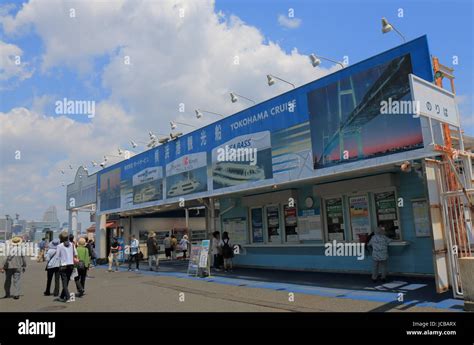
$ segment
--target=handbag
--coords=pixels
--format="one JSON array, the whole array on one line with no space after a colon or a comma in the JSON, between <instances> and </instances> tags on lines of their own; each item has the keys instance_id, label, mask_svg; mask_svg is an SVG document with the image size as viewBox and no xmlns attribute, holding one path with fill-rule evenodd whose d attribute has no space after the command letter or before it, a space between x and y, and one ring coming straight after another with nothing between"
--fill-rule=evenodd
<instances>
[{"instance_id":1,"label":"handbag","mask_svg":"<svg viewBox=\"0 0 474 345\"><path fill-rule=\"evenodd\" d=\"M56 250L52 257L48 260L47 265L46 263L45 271L49 270L48 269L49 264L56 255L57 251L58 250Z\"/></svg>"}]
</instances>

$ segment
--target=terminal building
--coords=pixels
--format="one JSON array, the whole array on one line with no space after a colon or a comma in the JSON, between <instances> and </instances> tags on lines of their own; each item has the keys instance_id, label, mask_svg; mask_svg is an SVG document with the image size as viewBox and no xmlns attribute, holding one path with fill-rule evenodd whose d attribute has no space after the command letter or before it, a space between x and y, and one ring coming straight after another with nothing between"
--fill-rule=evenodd
<instances>
[{"instance_id":1,"label":"terminal building","mask_svg":"<svg viewBox=\"0 0 474 345\"><path fill-rule=\"evenodd\" d=\"M103 169L94 175L79 171L94 189L78 203L78 177L73 185L68 186L68 208L72 215L80 209L94 212L96 219L96 249L100 257L106 257L111 236L126 238L134 233L143 245L148 231L154 231L161 237L170 230L181 236L187 232L193 242L208 238L213 231L229 232L232 244L240 244L240 253L234 259L234 265L239 266L281 269L369 273L372 267L369 254L362 261L352 256L327 256L324 245L329 242L365 242L376 227L382 226L392 241L389 248L389 272L393 274L428 275L436 277L439 292L458 282L454 276L457 256L470 256L472 239L471 213L472 191L472 165L460 125L454 94L440 88L443 79L450 78L449 70L429 54L427 37L423 36L299 87ZM451 191L453 200L442 194ZM450 250L454 242L457 252ZM458 218L452 222L454 212Z\"/></svg>"}]
</instances>

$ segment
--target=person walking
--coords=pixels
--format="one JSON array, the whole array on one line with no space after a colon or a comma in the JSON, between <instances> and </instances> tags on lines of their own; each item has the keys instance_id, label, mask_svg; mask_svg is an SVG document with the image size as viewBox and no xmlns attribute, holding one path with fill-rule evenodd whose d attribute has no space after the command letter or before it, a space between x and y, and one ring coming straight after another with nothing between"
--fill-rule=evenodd
<instances>
[{"instance_id":1,"label":"person walking","mask_svg":"<svg viewBox=\"0 0 474 345\"><path fill-rule=\"evenodd\" d=\"M158 243L156 239L156 235L155 232L150 232L147 241L147 250L148 256L149 270L151 271L155 270L156 271L159 267L159 258L158 256L159 252ZM153 260L155 263L155 267L153 267Z\"/></svg>"},{"instance_id":2,"label":"person walking","mask_svg":"<svg viewBox=\"0 0 474 345\"><path fill-rule=\"evenodd\" d=\"M188 235L187 237L186 233L180 241L179 246L181 250L183 253L183 259L186 259L186 257L188 249L189 244Z\"/></svg>"},{"instance_id":3,"label":"person walking","mask_svg":"<svg viewBox=\"0 0 474 345\"><path fill-rule=\"evenodd\" d=\"M47 263L46 265L47 277L47 281L46 288L44 294L46 296L51 296L51 284L54 276L54 287L53 294L55 297L59 296L60 280L60 276L59 271L60 263L59 258L57 254L57 247L59 244L59 240L55 238L49 245L48 251L46 253L46 259Z\"/></svg>"},{"instance_id":4,"label":"person walking","mask_svg":"<svg viewBox=\"0 0 474 345\"><path fill-rule=\"evenodd\" d=\"M381 272L381 278L382 282L386 282L387 271L388 249L388 245L392 240L385 235L385 231L383 227L378 227L367 245L372 247L373 268L372 277L372 282L376 283L379 275L379 268Z\"/></svg>"},{"instance_id":5,"label":"person walking","mask_svg":"<svg viewBox=\"0 0 474 345\"><path fill-rule=\"evenodd\" d=\"M0 269L0 273L5 273L5 281L4 285L5 295L3 298L9 298L11 297L16 300L20 299L21 287L21 281L22 273L24 273L26 268L26 261L21 249L22 239L21 237L16 236L12 238L11 243L10 253L6 256L4 261ZM11 288L13 284L13 290Z\"/></svg>"},{"instance_id":6,"label":"person walking","mask_svg":"<svg viewBox=\"0 0 474 345\"><path fill-rule=\"evenodd\" d=\"M165 236L163 243L164 245L165 251L165 255L167 259L171 259L171 237L170 239L168 232Z\"/></svg>"},{"instance_id":7,"label":"person walking","mask_svg":"<svg viewBox=\"0 0 474 345\"><path fill-rule=\"evenodd\" d=\"M136 267L135 271L139 271L139 242L136 238L135 235L131 235L130 248L128 271L131 271L132 262L135 261L136 263Z\"/></svg>"},{"instance_id":8,"label":"person walking","mask_svg":"<svg viewBox=\"0 0 474 345\"><path fill-rule=\"evenodd\" d=\"M224 231L222 235L222 253L224 264L224 268L227 273L229 269L231 271L232 271L233 265L232 259L234 256L233 248L230 244L230 240L229 235L227 231Z\"/></svg>"},{"instance_id":9,"label":"person walking","mask_svg":"<svg viewBox=\"0 0 474 345\"><path fill-rule=\"evenodd\" d=\"M171 256L172 260L176 260L177 256L176 257L177 248L178 244L176 236L173 233L171 236Z\"/></svg>"},{"instance_id":10,"label":"person walking","mask_svg":"<svg viewBox=\"0 0 474 345\"><path fill-rule=\"evenodd\" d=\"M68 285L72 275L74 267L75 261L77 261L77 251L73 243L69 242L69 237L67 231L63 231L59 236L60 242L61 242L57 247L57 254L60 261L60 265L59 269L62 285L62 291L57 301L66 302L66 303L71 302L71 296L68 289Z\"/></svg>"},{"instance_id":11,"label":"person walking","mask_svg":"<svg viewBox=\"0 0 474 345\"><path fill-rule=\"evenodd\" d=\"M214 231L213 236L211 244L211 252L213 256L213 263L214 269L219 270L222 264L222 242L220 239L220 235L219 231Z\"/></svg>"},{"instance_id":12,"label":"person walking","mask_svg":"<svg viewBox=\"0 0 474 345\"><path fill-rule=\"evenodd\" d=\"M86 246L86 239L81 237L78 241L77 254L78 262L76 266L78 275L75 277L75 281L78 292L79 292L78 297L82 297L85 293L85 284L88 270L90 266L90 257L89 250Z\"/></svg>"},{"instance_id":13,"label":"person walking","mask_svg":"<svg viewBox=\"0 0 474 345\"><path fill-rule=\"evenodd\" d=\"M39 244L39 254L37 260L37 262L44 262L45 260L46 243L46 239L44 238L43 237Z\"/></svg>"},{"instance_id":14,"label":"person walking","mask_svg":"<svg viewBox=\"0 0 474 345\"><path fill-rule=\"evenodd\" d=\"M110 248L109 257L108 255L109 262L109 266L108 271L111 272L112 272L112 268L114 262L115 264L115 271L118 271L119 264L118 259L119 246L118 239L115 237L114 237Z\"/></svg>"},{"instance_id":15,"label":"person walking","mask_svg":"<svg viewBox=\"0 0 474 345\"><path fill-rule=\"evenodd\" d=\"M91 260L91 267L96 266L96 257L94 241L92 239L88 239L87 241L86 248L88 249L90 258Z\"/></svg>"}]
</instances>

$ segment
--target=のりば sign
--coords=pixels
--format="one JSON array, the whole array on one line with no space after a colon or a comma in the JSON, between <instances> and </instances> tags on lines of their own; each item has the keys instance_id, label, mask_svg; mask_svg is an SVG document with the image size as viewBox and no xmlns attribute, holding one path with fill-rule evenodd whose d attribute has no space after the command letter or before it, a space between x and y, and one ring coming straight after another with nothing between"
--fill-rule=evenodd
<instances>
[{"instance_id":1,"label":"\u306e\u308a\u3070 sign","mask_svg":"<svg viewBox=\"0 0 474 345\"><path fill-rule=\"evenodd\" d=\"M458 127L460 126L459 115L458 109L454 94L410 73L409 78L412 96L412 100L419 104L417 115L428 117Z\"/></svg>"}]
</instances>

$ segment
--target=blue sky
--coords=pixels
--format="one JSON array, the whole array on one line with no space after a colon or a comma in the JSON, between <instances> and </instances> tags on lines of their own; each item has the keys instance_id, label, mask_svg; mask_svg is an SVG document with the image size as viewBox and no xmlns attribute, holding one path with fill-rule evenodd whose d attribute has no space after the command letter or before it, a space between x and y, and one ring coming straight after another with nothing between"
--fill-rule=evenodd
<instances>
[{"instance_id":1,"label":"blue sky","mask_svg":"<svg viewBox=\"0 0 474 345\"><path fill-rule=\"evenodd\" d=\"M439 1L366 1L256 0L194 1L74 1L48 0L24 2L3 0L0 4L0 39L6 58L20 54L24 64L17 69L5 65L0 68L0 114L2 121L0 184L4 200L10 200L8 205L0 198L0 209L12 214L17 211L37 218L49 204L57 205L59 211L64 209L64 190L59 181L71 182L73 170L65 177L57 172L71 164L75 167L115 152L117 147L126 147L131 139L145 141L149 130L159 133L169 133L169 121L175 117L200 127L204 124L189 116L197 106L227 115L241 110L244 104L229 104L228 89L261 101L287 90L281 83L269 89L265 83L265 76L268 72L283 76L300 85L338 69L335 65L324 61L321 67L313 69L308 62L307 55L313 53L339 60L347 55L350 64L357 62L403 43L395 32L381 34L381 18L385 17L410 40L426 34L432 54L438 56L442 63L452 67L453 55L458 57L459 64L454 66L463 127L468 134L474 135L473 2L469 0ZM55 113L55 101L63 98L96 101L98 115L93 119L83 116L60 116ZM185 19L176 19L176 9L179 5L187 9ZM13 161L11 153L17 149L23 152L22 161ZM178 103L187 104L186 114L175 115ZM78 17L72 20L67 16L71 6L75 7ZM238 54L242 63L237 68L229 63ZM133 65L123 66L123 56L131 56ZM291 8L296 18L287 18Z\"/></svg>"}]
</instances>

